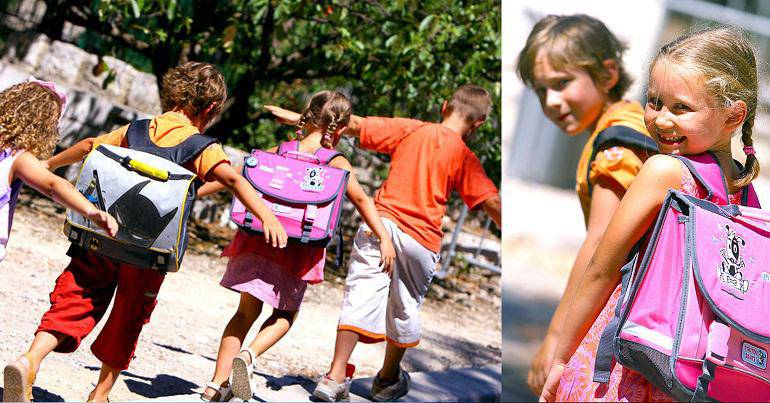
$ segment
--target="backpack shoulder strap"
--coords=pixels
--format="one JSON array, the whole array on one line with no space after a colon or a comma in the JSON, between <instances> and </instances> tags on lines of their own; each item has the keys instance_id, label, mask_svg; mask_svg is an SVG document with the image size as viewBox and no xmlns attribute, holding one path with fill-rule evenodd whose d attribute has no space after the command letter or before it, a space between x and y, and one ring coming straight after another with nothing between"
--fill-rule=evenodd
<instances>
[{"instance_id":1,"label":"backpack shoulder strap","mask_svg":"<svg viewBox=\"0 0 770 403\"><path fill-rule=\"evenodd\" d=\"M196 158L208 147L213 144L219 141L215 138L201 134L195 134L173 148L173 152L174 156L172 160L179 165L183 165Z\"/></svg>"},{"instance_id":2,"label":"backpack shoulder strap","mask_svg":"<svg viewBox=\"0 0 770 403\"><path fill-rule=\"evenodd\" d=\"M320 164L327 165L335 158L342 155L341 153L335 150L326 148L325 147L321 147L315 152L315 156L319 159Z\"/></svg>"},{"instance_id":3,"label":"backpack shoulder strap","mask_svg":"<svg viewBox=\"0 0 770 403\"><path fill-rule=\"evenodd\" d=\"M149 127L150 119L143 119L141 120L137 120L130 122L125 136L128 148L137 149L145 149L154 146L149 137Z\"/></svg>"},{"instance_id":4,"label":"backpack shoulder strap","mask_svg":"<svg viewBox=\"0 0 770 403\"><path fill-rule=\"evenodd\" d=\"M600 150L615 146L629 147L643 150L651 154L658 154L657 144L648 136L629 127L620 125L615 126L611 126L603 130L599 133L594 141L586 175L586 182L588 185L589 195L592 191L592 187L590 181L591 161L593 161Z\"/></svg>"},{"instance_id":5,"label":"backpack shoulder strap","mask_svg":"<svg viewBox=\"0 0 770 403\"><path fill-rule=\"evenodd\" d=\"M721 205L729 204L727 185L724 176L715 156L711 152L697 155L689 156L673 155L685 165L695 178L707 191L707 200L714 202Z\"/></svg>"},{"instance_id":6,"label":"backpack shoulder strap","mask_svg":"<svg viewBox=\"0 0 770 403\"><path fill-rule=\"evenodd\" d=\"M126 134L127 146L131 149L147 152L169 160L179 165L183 165L195 158L209 146L217 141L215 138L199 134L192 135L176 146L170 147L161 147L154 144L150 138L149 129L150 119L137 120L130 123Z\"/></svg>"},{"instance_id":7,"label":"backpack shoulder strap","mask_svg":"<svg viewBox=\"0 0 770 403\"><path fill-rule=\"evenodd\" d=\"M295 140L291 141L283 142L279 145L277 152L278 155L283 155L288 152L291 151L298 151L299 149L299 141Z\"/></svg>"}]
</instances>

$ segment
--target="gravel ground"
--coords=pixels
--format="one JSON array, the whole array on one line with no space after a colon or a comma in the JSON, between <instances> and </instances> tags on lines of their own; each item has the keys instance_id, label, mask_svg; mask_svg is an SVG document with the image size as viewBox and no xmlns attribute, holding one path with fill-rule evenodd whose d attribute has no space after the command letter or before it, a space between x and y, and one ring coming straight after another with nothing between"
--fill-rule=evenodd
<instances>
[{"instance_id":1,"label":"gravel ground","mask_svg":"<svg viewBox=\"0 0 770 403\"><path fill-rule=\"evenodd\" d=\"M131 367L123 372L110 397L114 401L127 401L194 393L212 376L221 331L237 307L238 295L219 286L218 282L225 268L226 260L214 257L219 247L211 245L210 254L188 253L181 272L170 274L159 294L159 302L148 325L144 328ZM3 308L0 312L0 360L7 361L26 351L41 316L49 306L48 297L56 278L69 261L65 254L68 244L61 232L62 215L52 212L46 204L35 202L17 209L7 257L0 265L0 298ZM420 346L408 352L404 364L406 370L421 371L476 366L501 362L501 330L499 277L493 277L493 297L477 298L472 296L449 298L439 301L428 299L423 308L423 337ZM326 370L333 352L336 323L343 290L341 278L333 278L321 284L309 287L296 324L285 338L259 359L257 371L279 381L284 378L315 377ZM43 364L32 391L36 401L83 401L97 380L100 363L90 352L89 346L102 326L98 326L74 354L51 354ZM357 366L356 376L374 376L384 354L384 344L371 345L359 344L351 360ZM270 313L267 308L258 324ZM255 328L246 339L253 337Z\"/></svg>"}]
</instances>

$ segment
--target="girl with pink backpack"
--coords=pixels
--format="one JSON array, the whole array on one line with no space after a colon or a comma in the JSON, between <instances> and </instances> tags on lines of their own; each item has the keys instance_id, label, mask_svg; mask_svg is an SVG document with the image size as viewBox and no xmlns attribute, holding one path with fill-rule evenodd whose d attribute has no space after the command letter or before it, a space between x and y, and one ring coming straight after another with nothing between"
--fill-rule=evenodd
<instances>
[{"instance_id":1,"label":"girl with pink backpack","mask_svg":"<svg viewBox=\"0 0 770 403\"><path fill-rule=\"evenodd\" d=\"M201 398L205 401L227 401L233 396L245 401L252 398L253 388L251 378L256 358L277 342L288 332L296 317L308 283L313 284L322 282L325 262L324 240L328 238L328 233L313 242L315 231L308 230L283 249L273 248L264 242L264 238L253 231L255 224L238 213L238 206L234 204L232 218L241 228L222 254L230 259L221 283L225 287L241 294L240 305L224 330L220 344L213 379L206 386ZM395 251L388 233L384 227L372 201L365 193L353 174L352 166L346 158L333 150L347 126L352 110L351 102L341 93L334 91L322 91L310 96L298 124L297 139L272 148L266 152L307 160L314 160L333 169L343 170L350 173L345 190L345 194L380 241L383 271L389 271L395 256ZM286 171L279 179L275 174L262 188L266 202L268 191L279 199L292 200L298 196L289 193L300 188L320 194L325 191L320 167L308 168L304 179L296 177L284 166L269 166L270 158L260 157L261 152L255 152L245 160L244 175L260 190L258 174L260 170L274 174L282 170ZM273 307L272 313L248 347L241 349L247 333L260 314L265 302ZM291 220L293 203L276 203L271 205L280 219ZM199 189L199 196L213 193L222 187L212 183ZM306 217L312 209L314 217L323 215L314 208L305 210ZM339 210L333 213L339 220ZM292 185L296 178L297 186Z\"/></svg>"},{"instance_id":2,"label":"girl with pink backpack","mask_svg":"<svg viewBox=\"0 0 770 403\"><path fill-rule=\"evenodd\" d=\"M713 28L683 36L664 46L651 63L645 110L645 125L663 154L648 159L619 206L597 248L574 296L552 366L540 397L541 401L665 401L673 399L732 399L742 396L748 400L758 395L746 387L762 377L753 375L740 378L750 372L744 364L725 365L728 334L732 345L734 336L722 322L743 330L734 312L722 313L701 308L714 304L707 290L717 281L697 270L705 258L702 249L716 245L726 251L724 258L745 263L724 271L737 278L750 259L741 259L742 238L732 244L726 241L739 238L729 232L711 237L696 236L696 218L701 225L706 222L701 210L732 218L728 211L746 209L737 205L759 206L750 183L760 172L752 144L752 132L757 104L757 73L755 56L750 43L732 28ZM627 289L638 302L643 290L658 290L658 307L631 319L671 325L643 327L628 321L629 297L620 294ZM730 138L739 129L746 156L745 167L733 160ZM715 377L710 352L722 360L715 378L725 380L737 379L730 394L724 393L724 384L708 385ZM763 363L761 344L752 341L746 358L755 366ZM608 342L621 364L603 369ZM659 267L663 274L653 288L644 274ZM617 326L620 314L620 337L602 337L607 327ZM690 338L696 340L693 349L701 352L684 358ZM666 224L683 237L669 236L660 229ZM709 224L708 231L725 231L724 225ZM705 313L694 319L685 314L688 309ZM669 346L663 353L651 351L659 344ZM667 214L674 203L680 214ZM629 256L642 256L640 264ZM674 242L675 238L687 240L685 244ZM695 320L703 325L688 327ZM673 334L663 334L668 328L673 328ZM681 297L688 292L697 298ZM751 338L757 333L745 332ZM697 211L688 215L681 211Z\"/></svg>"}]
</instances>

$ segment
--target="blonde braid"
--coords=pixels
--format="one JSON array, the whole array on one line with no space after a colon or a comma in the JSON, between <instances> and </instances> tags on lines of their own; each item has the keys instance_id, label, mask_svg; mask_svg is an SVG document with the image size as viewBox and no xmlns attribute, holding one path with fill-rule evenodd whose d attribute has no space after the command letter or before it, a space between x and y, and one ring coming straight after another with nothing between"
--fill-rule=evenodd
<instances>
[{"instance_id":1,"label":"blonde braid","mask_svg":"<svg viewBox=\"0 0 770 403\"><path fill-rule=\"evenodd\" d=\"M734 183L736 187L742 187L747 185L758 176L760 169L756 156L752 153L746 155L746 161L744 169L740 173ZM743 123L741 140L744 146L753 147L753 142L752 138L755 115L753 110Z\"/></svg>"},{"instance_id":2,"label":"blonde braid","mask_svg":"<svg viewBox=\"0 0 770 403\"><path fill-rule=\"evenodd\" d=\"M321 141L322 146L326 148L330 148L330 149L334 148L333 139L334 132L336 131L338 123L338 117L334 116L331 121L327 126L324 134Z\"/></svg>"},{"instance_id":3,"label":"blonde braid","mask_svg":"<svg viewBox=\"0 0 770 403\"><path fill-rule=\"evenodd\" d=\"M304 127L308 121L310 112L306 110L306 112L302 114L296 125L297 129L294 136L292 136L291 140L300 140L305 137L304 136L303 131Z\"/></svg>"}]
</instances>

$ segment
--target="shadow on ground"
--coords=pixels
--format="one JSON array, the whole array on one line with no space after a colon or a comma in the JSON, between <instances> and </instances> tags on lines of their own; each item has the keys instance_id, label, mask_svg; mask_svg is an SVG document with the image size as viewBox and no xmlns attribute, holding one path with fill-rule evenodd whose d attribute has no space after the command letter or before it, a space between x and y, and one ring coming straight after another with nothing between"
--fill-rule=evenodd
<instances>
[{"instance_id":1,"label":"shadow on ground","mask_svg":"<svg viewBox=\"0 0 770 403\"><path fill-rule=\"evenodd\" d=\"M195 389L199 386L194 383L176 376L164 374L157 374L154 378L138 375L128 371L122 371L121 374L127 387L131 392L147 398L157 398L167 396L186 395L196 393ZM94 371L99 371L100 367L87 366L84 368Z\"/></svg>"},{"instance_id":2,"label":"shadow on ground","mask_svg":"<svg viewBox=\"0 0 770 403\"><path fill-rule=\"evenodd\" d=\"M537 397L531 392L526 383L527 372L532 359L546 333L549 321L558 303L558 299L546 298L535 298L518 294L514 291L507 290L502 299L503 344L506 348L515 351L506 351L503 360L503 378L502 401L536 401Z\"/></svg>"},{"instance_id":3,"label":"shadow on ground","mask_svg":"<svg viewBox=\"0 0 770 403\"><path fill-rule=\"evenodd\" d=\"M33 401L50 402L63 402L65 401L62 396L49 392L48 390L33 386ZM3 395L4 391L4 388L0 388L0 395Z\"/></svg>"},{"instance_id":4,"label":"shadow on ground","mask_svg":"<svg viewBox=\"0 0 770 403\"><path fill-rule=\"evenodd\" d=\"M161 343L153 342L153 344L159 347L170 350L170 351L191 355L196 354L176 346ZM216 358L214 357L206 356L198 354L198 356L199 356L209 361L216 362Z\"/></svg>"}]
</instances>

